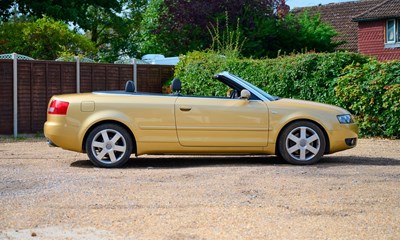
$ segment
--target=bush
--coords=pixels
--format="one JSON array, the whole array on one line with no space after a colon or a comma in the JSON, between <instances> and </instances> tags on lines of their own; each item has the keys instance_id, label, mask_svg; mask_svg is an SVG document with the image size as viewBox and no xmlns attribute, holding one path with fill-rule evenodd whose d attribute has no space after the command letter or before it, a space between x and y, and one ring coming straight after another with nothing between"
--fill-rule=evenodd
<instances>
[{"instance_id":1,"label":"bush","mask_svg":"<svg viewBox=\"0 0 400 240\"><path fill-rule=\"evenodd\" d=\"M358 54L341 52L324 54L302 54L272 59L259 60L249 59L228 58L211 51L206 52L193 52L188 54L178 65L174 74L182 79L185 94L196 95L205 95L204 91L213 92L219 92L221 89L212 89L215 81L212 78L213 74L223 71L228 71L245 79L273 95L289 98L295 98L322 102L336 104L338 103L334 90L336 83L336 78L342 75L342 70L347 66L353 63L365 64L369 59Z\"/></svg>"},{"instance_id":2,"label":"bush","mask_svg":"<svg viewBox=\"0 0 400 240\"><path fill-rule=\"evenodd\" d=\"M355 114L360 124L360 136L375 136L400 137L399 121L400 81L400 62L379 63L375 60L359 54L343 52L316 54L302 54L271 59L258 60L250 59L240 59L232 57L226 57L212 51L202 52L195 51L187 54L177 66L174 74L182 80L183 93L190 95L221 95L227 91L211 77L218 72L228 71L245 79L269 93L280 97L301 99L338 105L351 111Z\"/></svg>"},{"instance_id":3,"label":"bush","mask_svg":"<svg viewBox=\"0 0 400 240\"><path fill-rule=\"evenodd\" d=\"M362 65L358 64L352 64L346 67L343 71L344 75L338 78L338 84L336 88L336 95L341 105L345 106L356 115L359 122L361 133L366 136L373 136L396 137L400 137L400 126L399 122L400 118L400 61L384 62L380 62L372 60L367 63Z\"/></svg>"}]
</instances>

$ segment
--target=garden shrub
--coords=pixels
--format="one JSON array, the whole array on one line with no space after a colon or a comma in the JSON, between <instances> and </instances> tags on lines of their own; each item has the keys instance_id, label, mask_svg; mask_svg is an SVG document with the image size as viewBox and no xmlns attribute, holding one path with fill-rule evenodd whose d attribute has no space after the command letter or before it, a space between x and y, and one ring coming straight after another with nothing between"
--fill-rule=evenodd
<instances>
[{"instance_id":1,"label":"garden shrub","mask_svg":"<svg viewBox=\"0 0 400 240\"><path fill-rule=\"evenodd\" d=\"M357 64L351 64L344 69L342 76L338 78L338 83L335 89L337 97L341 105L346 106L352 113L356 115L362 135L368 136L400 137L400 61L383 62L379 62L375 60L371 60L363 65Z\"/></svg>"},{"instance_id":2,"label":"garden shrub","mask_svg":"<svg viewBox=\"0 0 400 240\"><path fill-rule=\"evenodd\" d=\"M195 51L187 54L176 67L175 76L182 80L182 93L190 95L197 95L220 96L227 91L211 77L215 74L224 71L228 71L243 78L273 95L288 98L294 98L338 105L351 111L356 117L359 122L361 136L381 136L398 138L400 134L400 61L387 62L383 63L359 54L346 52L301 54L270 59L257 60L253 59L243 59L232 57L226 57L212 51L202 52Z\"/></svg>"}]
</instances>

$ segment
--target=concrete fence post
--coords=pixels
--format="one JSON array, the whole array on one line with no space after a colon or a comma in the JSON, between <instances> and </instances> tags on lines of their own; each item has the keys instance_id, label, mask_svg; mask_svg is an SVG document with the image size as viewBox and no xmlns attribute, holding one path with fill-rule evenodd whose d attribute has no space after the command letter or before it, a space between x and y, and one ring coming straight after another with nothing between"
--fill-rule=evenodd
<instances>
[{"instance_id":1,"label":"concrete fence post","mask_svg":"<svg viewBox=\"0 0 400 240\"><path fill-rule=\"evenodd\" d=\"M79 56L75 56L76 62L76 92L79 93L80 93L80 60Z\"/></svg>"},{"instance_id":2,"label":"concrete fence post","mask_svg":"<svg viewBox=\"0 0 400 240\"><path fill-rule=\"evenodd\" d=\"M138 88L137 83L137 62L135 58L133 60L133 78L135 87L135 91L136 93Z\"/></svg>"},{"instance_id":3,"label":"concrete fence post","mask_svg":"<svg viewBox=\"0 0 400 240\"><path fill-rule=\"evenodd\" d=\"M15 53L12 54L13 62L13 132L14 138L17 138L18 134L18 76L17 61L18 55Z\"/></svg>"}]
</instances>

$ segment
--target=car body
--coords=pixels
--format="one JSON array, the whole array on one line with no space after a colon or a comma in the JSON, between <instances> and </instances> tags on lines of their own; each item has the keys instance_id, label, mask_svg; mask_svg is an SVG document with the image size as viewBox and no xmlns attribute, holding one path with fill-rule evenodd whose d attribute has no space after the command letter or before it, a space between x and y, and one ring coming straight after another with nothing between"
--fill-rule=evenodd
<instances>
[{"instance_id":1,"label":"car body","mask_svg":"<svg viewBox=\"0 0 400 240\"><path fill-rule=\"evenodd\" d=\"M205 96L187 96L180 94L180 81L175 79L172 83L173 94L136 93L132 82L128 82L125 91L110 91L54 96L50 100L44 132L50 144L68 150L87 153L91 161L98 167L120 167L128 161L131 155L158 154L251 154L276 155L293 164L311 164L317 162L323 155L349 149L357 144L358 128L350 112L335 106L307 101L277 98L268 94L242 79L228 72L223 72L214 76L216 81L221 81L229 90L230 95L225 97Z\"/></svg>"}]
</instances>

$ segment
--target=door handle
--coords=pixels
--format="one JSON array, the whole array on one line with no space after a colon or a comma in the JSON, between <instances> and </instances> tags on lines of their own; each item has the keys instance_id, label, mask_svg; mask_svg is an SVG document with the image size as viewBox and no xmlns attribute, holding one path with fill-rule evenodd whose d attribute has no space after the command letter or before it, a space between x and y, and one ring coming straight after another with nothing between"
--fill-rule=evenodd
<instances>
[{"instance_id":1,"label":"door handle","mask_svg":"<svg viewBox=\"0 0 400 240\"><path fill-rule=\"evenodd\" d=\"M190 111L192 108L188 106L181 106L179 107L181 111Z\"/></svg>"}]
</instances>

